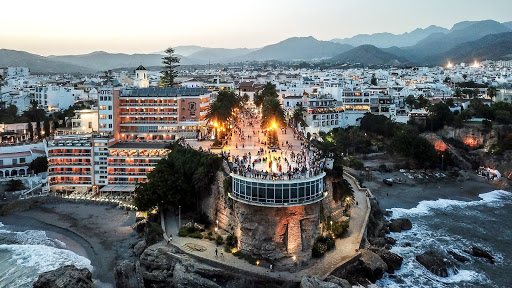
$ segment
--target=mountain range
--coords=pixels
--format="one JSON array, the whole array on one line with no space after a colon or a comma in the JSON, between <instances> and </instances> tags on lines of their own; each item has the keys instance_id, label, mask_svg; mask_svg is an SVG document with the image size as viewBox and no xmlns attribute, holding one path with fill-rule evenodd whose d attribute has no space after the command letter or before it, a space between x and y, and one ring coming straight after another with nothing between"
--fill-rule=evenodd
<instances>
[{"instance_id":1,"label":"mountain range","mask_svg":"<svg viewBox=\"0 0 512 288\"><path fill-rule=\"evenodd\" d=\"M411 32L402 34L380 33L369 35L365 34L343 39L334 39L330 41L323 41L310 37L293 37L258 49L238 48L233 49L221 48L211 48L192 45L174 47L176 53L181 59L180 65L196 65L213 63L237 63L251 61L262 61L275 60L287 62L301 61L330 63L334 65L344 64L381 65L401 66L406 65L443 65L447 60L469 62L488 59L497 60L512 59L512 36L512 22L501 23L491 20L482 21L466 21L455 24L451 29L434 26L416 29ZM0 67L11 66L20 66L29 67L33 73L90 73L120 68L131 69L140 65L157 67L161 65L163 51L147 54L134 54L110 53L99 51L83 55L41 56L21 51L0 49Z\"/></svg>"}]
</instances>

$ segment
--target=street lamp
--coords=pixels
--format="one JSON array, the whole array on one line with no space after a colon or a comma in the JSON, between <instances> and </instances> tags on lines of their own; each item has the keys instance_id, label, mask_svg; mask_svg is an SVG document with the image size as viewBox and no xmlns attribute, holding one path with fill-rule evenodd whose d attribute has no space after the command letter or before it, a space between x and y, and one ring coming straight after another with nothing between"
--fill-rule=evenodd
<instances>
[{"instance_id":1,"label":"street lamp","mask_svg":"<svg viewBox=\"0 0 512 288\"><path fill-rule=\"evenodd\" d=\"M330 230L332 233L332 225L333 223L331 219L330 223L330 227L331 225Z\"/></svg>"}]
</instances>

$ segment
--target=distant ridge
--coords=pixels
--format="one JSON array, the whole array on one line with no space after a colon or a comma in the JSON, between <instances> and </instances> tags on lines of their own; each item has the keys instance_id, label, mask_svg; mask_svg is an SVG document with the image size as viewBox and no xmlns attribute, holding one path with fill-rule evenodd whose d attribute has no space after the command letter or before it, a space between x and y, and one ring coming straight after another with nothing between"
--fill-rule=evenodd
<instances>
[{"instance_id":1,"label":"distant ridge","mask_svg":"<svg viewBox=\"0 0 512 288\"><path fill-rule=\"evenodd\" d=\"M86 74L96 72L93 70L79 65L75 65L47 58L39 55L33 54L23 51L4 49L0 49L0 67L15 66L28 67L32 72L37 74L42 73L46 74L61 73L79 73Z\"/></svg>"},{"instance_id":2,"label":"distant ridge","mask_svg":"<svg viewBox=\"0 0 512 288\"><path fill-rule=\"evenodd\" d=\"M398 66L408 64L410 61L405 58L394 55L390 53L384 51L372 45L362 45L345 52L338 55L326 61L333 63L342 64L348 64L375 65L385 65Z\"/></svg>"}]
</instances>

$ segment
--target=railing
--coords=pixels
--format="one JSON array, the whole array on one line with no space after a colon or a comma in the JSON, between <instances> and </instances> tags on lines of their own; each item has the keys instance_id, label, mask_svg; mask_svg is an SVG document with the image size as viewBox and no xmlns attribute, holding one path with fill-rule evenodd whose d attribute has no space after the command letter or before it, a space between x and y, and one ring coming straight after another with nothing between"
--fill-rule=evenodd
<instances>
[{"instance_id":1,"label":"railing","mask_svg":"<svg viewBox=\"0 0 512 288\"><path fill-rule=\"evenodd\" d=\"M49 162L48 165L51 166L85 166L89 166L93 164L90 162Z\"/></svg>"},{"instance_id":2,"label":"railing","mask_svg":"<svg viewBox=\"0 0 512 288\"><path fill-rule=\"evenodd\" d=\"M135 120L130 120L126 121L123 121L120 123L121 125L126 124L176 124L179 122L177 121L167 121L157 120L153 121Z\"/></svg>"},{"instance_id":3,"label":"railing","mask_svg":"<svg viewBox=\"0 0 512 288\"><path fill-rule=\"evenodd\" d=\"M112 154L108 155L111 157L112 157L124 159L127 158L161 158L166 156L168 154L160 155L139 155L141 154L130 155Z\"/></svg>"},{"instance_id":4,"label":"railing","mask_svg":"<svg viewBox=\"0 0 512 288\"><path fill-rule=\"evenodd\" d=\"M151 112L147 111L143 112L137 112L121 111L120 114L121 117L125 117L135 115L147 116L150 115L171 115L178 116L178 114L177 110L173 111L161 111Z\"/></svg>"},{"instance_id":5,"label":"railing","mask_svg":"<svg viewBox=\"0 0 512 288\"><path fill-rule=\"evenodd\" d=\"M179 105L176 103L120 103L119 105L121 108L125 106L135 107L138 106L142 106L157 107L161 106L168 107L176 107Z\"/></svg>"},{"instance_id":6,"label":"railing","mask_svg":"<svg viewBox=\"0 0 512 288\"><path fill-rule=\"evenodd\" d=\"M66 180L62 180L60 181L49 181L50 185L63 185L61 184L70 185L92 185L92 182L90 181L80 181Z\"/></svg>"},{"instance_id":7,"label":"railing","mask_svg":"<svg viewBox=\"0 0 512 288\"><path fill-rule=\"evenodd\" d=\"M127 185L132 185L138 183L135 181L126 181L112 180L108 180L108 184L112 184Z\"/></svg>"},{"instance_id":8,"label":"railing","mask_svg":"<svg viewBox=\"0 0 512 288\"><path fill-rule=\"evenodd\" d=\"M70 156L79 156L92 157L91 153L50 153L49 151L48 156L49 157L54 157L65 156L63 157Z\"/></svg>"},{"instance_id":9,"label":"railing","mask_svg":"<svg viewBox=\"0 0 512 288\"><path fill-rule=\"evenodd\" d=\"M50 171L49 170L48 175L52 176L55 175L91 175L92 173L92 171L74 172L76 171Z\"/></svg>"},{"instance_id":10,"label":"railing","mask_svg":"<svg viewBox=\"0 0 512 288\"><path fill-rule=\"evenodd\" d=\"M109 175L127 176L134 176L132 175L139 176L145 176L151 171L143 172L119 172L117 171L113 172L109 171L108 174Z\"/></svg>"},{"instance_id":11,"label":"railing","mask_svg":"<svg viewBox=\"0 0 512 288\"><path fill-rule=\"evenodd\" d=\"M153 167L157 165L157 163L122 163L112 162L108 162L108 166L146 166Z\"/></svg>"}]
</instances>

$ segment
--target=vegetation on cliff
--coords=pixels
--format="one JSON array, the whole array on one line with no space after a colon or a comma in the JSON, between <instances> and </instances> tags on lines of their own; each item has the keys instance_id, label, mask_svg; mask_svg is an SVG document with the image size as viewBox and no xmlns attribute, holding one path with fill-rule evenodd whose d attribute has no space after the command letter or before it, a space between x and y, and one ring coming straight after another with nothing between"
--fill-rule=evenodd
<instances>
[{"instance_id":1,"label":"vegetation on cliff","mask_svg":"<svg viewBox=\"0 0 512 288\"><path fill-rule=\"evenodd\" d=\"M209 193L209 189L215 178L216 172L221 168L222 160L218 156L201 152L191 148L186 148L176 143L168 147L171 151L166 158L160 160L153 171L148 174L148 182L137 184L135 189L136 195L134 203L140 211L147 211L158 206L162 207L167 205L180 206L182 207L183 212L195 210L198 206L205 193Z\"/></svg>"}]
</instances>

